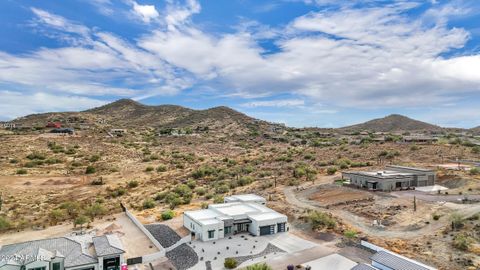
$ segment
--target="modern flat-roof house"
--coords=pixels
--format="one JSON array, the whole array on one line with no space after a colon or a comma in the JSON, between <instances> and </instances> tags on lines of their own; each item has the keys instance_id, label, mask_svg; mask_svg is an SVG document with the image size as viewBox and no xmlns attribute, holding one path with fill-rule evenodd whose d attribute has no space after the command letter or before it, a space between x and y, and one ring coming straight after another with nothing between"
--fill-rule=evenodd
<instances>
[{"instance_id":1,"label":"modern flat-roof house","mask_svg":"<svg viewBox=\"0 0 480 270\"><path fill-rule=\"evenodd\" d=\"M255 194L241 194L239 195L235 195L229 196L224 198L224 202L227 203L233 202L256 203L263 205L266 205L266 199L262 197Z\"/></svg>"},{"instance_id":2,"label":"modern flat-roof house","mask_svg":"<svg viewBox=\"0 0 480 270\"><path fill-rule=\"evenodd\" d=\"M119 238L115 235L111 234L90 238L82 236L82 240L64 237L39 240L7 245L0 247L0 270L119 270L124 261L124 253L123 246Z\"/></svg>"},{"instance_id":3,"label":"modern flat-roof house","mask_svg":"<svg viewBox=\"0 0 480 270\"><path fill-rule=\"evenodd\" d=\"M217 240L233 234L247 232L254 236L267 235L288 231L287 216L270 209L260 203L250 202L229 202L221 204L215 204L209 205L208 209L192 211L186 211L183 216L184 226L191 232L192 236L203 241Z\"/></svg>"},{"instance_id":4,"label":"modern flat-roof house","mask_svg":"<svg viewBox=\"0 0 480 270\"><path fill-rule=\"evenodd\" d=\"M414 187L433 186L435 183L436 178L435 171L427 169L392 165L386 166L385 170L373 172L351 171L343 172L341 176L345 179L349 179L351 184L363 188L371 190L375 190L388 191L406 189Z\"/></svg>"}]
</instances>

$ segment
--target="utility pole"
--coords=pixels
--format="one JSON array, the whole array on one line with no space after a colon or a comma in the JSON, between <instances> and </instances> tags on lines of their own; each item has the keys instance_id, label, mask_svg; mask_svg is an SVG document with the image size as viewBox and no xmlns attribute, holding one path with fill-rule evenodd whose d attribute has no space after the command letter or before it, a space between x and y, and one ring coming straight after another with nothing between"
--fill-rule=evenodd
<instances>
[{"instance_id":1,"label":"utility pole","mask_svg":"<svg viewBox=\"0 0 480 270\"><path fill-rule=\"evenodd\" d=\"M414 196L414 212L416 212L417 208L416 200L416 196Z\"/></svg>"}]
</instances>

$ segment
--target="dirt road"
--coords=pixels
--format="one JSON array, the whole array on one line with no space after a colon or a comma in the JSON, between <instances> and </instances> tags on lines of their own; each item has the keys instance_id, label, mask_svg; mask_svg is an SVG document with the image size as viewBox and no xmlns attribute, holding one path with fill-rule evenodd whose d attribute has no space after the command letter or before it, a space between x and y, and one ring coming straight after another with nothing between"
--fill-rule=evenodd
<instances>
[{"instance_id":1,"label":"dirt road","mask_svg":"<svg viewBox=\"0 0 480 270\"><path fill-rule=\"evenodd\" d=\"M286 187L284 190L287 202L293 206L303 209L319 210L330 213L339 218L351 226L368 235L378 237L386 237L404 239L409 239L427 235L435 234L439 230L449 225L448 219L439 220L431 223L414 230L399 230L383 229L378 227L374 227L369 225L372 221L343 210L337 209L328 209L320 207L313 202L304 197L299 196L296 191L297 187ZM457 205L455 212L465 217L471 216L476 213L480 212L480 204L475 205ZM310 183L306 183L298 188L300 189L312 189L326 183L331 183L334 177L324 177L322 180L313 185Z\"/></svg>"}]
</instances>

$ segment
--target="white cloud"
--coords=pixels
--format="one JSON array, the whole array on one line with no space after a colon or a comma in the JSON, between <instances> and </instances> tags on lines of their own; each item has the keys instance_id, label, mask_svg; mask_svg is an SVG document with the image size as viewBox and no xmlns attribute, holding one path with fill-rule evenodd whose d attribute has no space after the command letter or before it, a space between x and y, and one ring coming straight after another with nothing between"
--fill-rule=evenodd
<instances>
[{"instance_id":1,"label":"white cloud","mask_svg":"<svg viewBox=\"0 0 480 270\"><path fill-rule=\"evenodd\" d=\"M74 33L85 36L89 35L89 29L83 25L72 22L62 17L48 12L44 10L32 7L31 10L37 17L37 23L41 24L45 24L55 29L67 32Z\"/></svg>"},{"instance_id":2,"label":"white cloud","mask_svg":"<svg viewBox=\"0 0 480 270\"><path fill-rule=\"evenodd\" d=\"M40 92L29 94L11 91L0 91L0 95L3 101L0 104L0 114L4 120L11 119L29 114L57 111L78 111L100 106L106 103L106 102L94 99L78 96L72 96L56 95Z\"/></svg>"},{"instance_id":3,"label":"white cloud","mask_svg":"<svg viewBox=\"0 0 480 270\"><path fill-rule=\"evenodd\" d=\"M254 101L242 104L243 107L255 108L258 107L297 107L305 105L305 104L304 100L300 99L282 99L284 100L279 100L259 101Z\"/></svg>"},{"instance_id":4,"label":"white cloud","mask_svg":"<svg viewBox=\"0 0 480 270\"><path fill-rule=\"evenodd\" d=\"M404 1L377 7L358 8L351 6L312 12L294 19L286 26L273 29L255 22L242 20L235 33L206 33L190 20L192 16L202 9L196 0L188 0L182 4L173 0L168 0L165 10L158 11L155 6L142 5L132 1L132 8L144 22L158 22L160 27L142 36L135 42L125 40L112 34L92 29L39 9L31 9L37 17L37 24L74 34L68 47L53 49L42 49L20 56L0 52L0 83L21 85L31 89L41 86L43 91L60 91L78 95L124 95L145 98L160 94L168 96L199 85L220 89L220 96L255 98L284 94L300 97L312 104L324 104L329 107L415 107L455 102L467 95L477 95L480 91L480 61L479 54L456 56L454 51L462 48L471 36L465 29L451 27L446 23L452 14L465 14L465 9L439 3L416 17L411 17L411 10L417 8L418 4ZM272 39L279 51L264 51L259 39ZM243 104L248 107L273 106L273 102L254 101ZM317 105L319 112L329 112Z\"/></svg>"},{"instance_id":5,"label":"white cloud","mask_svg":"<svg viewBox=\"0 0 480 270\"><path fill-rule=\"evenodd\" d=\"M131 3L133 8L133 12L145 23L149 23L153 20L157 19L159 16L159 14L154 5L141 5L137 3L138 2L132 0Z\"/></svg>"}]
</instances>

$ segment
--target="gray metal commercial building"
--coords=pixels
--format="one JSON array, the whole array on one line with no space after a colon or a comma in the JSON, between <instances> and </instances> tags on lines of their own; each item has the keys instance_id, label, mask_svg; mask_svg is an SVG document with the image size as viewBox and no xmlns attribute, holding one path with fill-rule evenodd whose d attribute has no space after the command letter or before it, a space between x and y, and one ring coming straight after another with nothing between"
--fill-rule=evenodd
<instances>
[{"instance_id":1,"label":"gray metal commercial building","mask_svg":"<svg viewBox=\"0 0 480 270\"><path fill-rule=\"evenodd\" d=\"M351 171L343 172L341 176L345 179L349 179L351 184L363 188L371 190L391 191L396 190L407 189L415 187L430 186L434 186L436 179L435 171L427 169L391 165L386 167L385 170L373 172Z\"/></svg>"}]
</instances>

